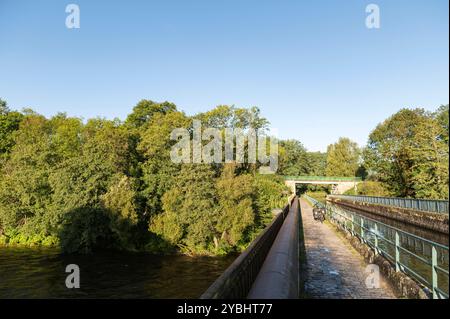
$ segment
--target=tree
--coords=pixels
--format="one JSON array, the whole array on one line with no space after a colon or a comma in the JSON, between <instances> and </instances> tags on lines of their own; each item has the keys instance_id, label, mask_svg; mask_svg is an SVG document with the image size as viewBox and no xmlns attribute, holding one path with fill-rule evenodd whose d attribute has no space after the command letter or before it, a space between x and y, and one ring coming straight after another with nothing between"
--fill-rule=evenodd
<instances>
[{"instance_id":1,"label":"tree","mask_svg":"<svg viewBox=\"0 0 450 319\"><path fill-rule=\"evenodd\" d=\"M369 139L365 155L365 163L377 176L379 180L385 183L393 195L403 197L412 197L415 195L412 177L412 169L413 163L411 159L411 144L414 137L415 125L426 117L424 110L420 109L411 110L407 109L403 109L398 112L377 126L375 130L369 135Z\"/></svg>"},{"instance_id":2,"label":"tree","mask_svg":"<svg viewBox=\"0 0 450 319\"><path fill-rule=\"evenodd\" d=\"M102 208L93 206L75 208L66 212L64 221L61 225L58 235L63 252L68 253L91 253L98 248L107 248L111 249L118 247L114 245L114 236L109 227L110 221L109 217Z\"/></svg>"},{"instance_id":3,"label":"tree","mask_svg":"<svg viewBox=\"0 0 450 319\"><path fill-rule=\"evenodd\" d=\"M41 115L31 115L24 119L14 137L14 145L11 150L10 157L2 168L2 178L0 182L0 225L6 233L19 229L29 234L48 233L50 221L45 217L50 203L51 188L48 181L48 173L56 163L56 156L48 137L51 130L48 121Z\"/></svg>"},{"instance_id":4,"label":"tree","mask_svg":"<svg viewBox=\"0 0 450 319\"><path fill-rule=\"evenodd\" d=\"M317 152L309 152L307 153L308 163L308 175L323 176L327 175L326 174L327 157L327 153Z\"/></svg>"},{"instance_id":5,"label":"tree","mask_svg":"<svg viewBox=\"0 0 450 319\"><path fill-rule=\"evenodd\" d=\"M442 132L440 136L438 137L447 143L448 146L449 142L449 106L448 104L446 105L441 105L433 115L437 122L441 127L442 128Z\"/></svg>"},{"instance_id":6,"label":"tree","mask_svg":"<svg viewBox=\"0 0 450 319\"><path fill-rule=\"evenodd\" d=\"M148 124L146 129L141 134L141 140L137 146L137 150L141 155L140 169L142 170L140 193L145 202L145 214L149 217L153 214L161 212L161 200L163 195L172 187L181 168L181 164L173 163L170 158L170 151L176 141L171 140L170 133L177 128L190 128L192 124L192 120L179 111L165 114L155 114Z\"/></svg>"},{"instance_id":7,"label":"tree","mask_svg":"<svg viewBox=\"0 0 450 319\"><path fill-rule=\"evenodd\" d=\"M218 217L216 229L220 236L220 241L225 241L229 246L234 247L243 237L248 228L254 224L255 216L253 209L253 177L249 174L235 175L236 164L226 164L223 169L221 176L216 182L216 186L218 198ZM215 248L219 249L219 239L214 237Z\"/></svg>"},{"instance_id":8,"label":"tree","mask_svg":"<svg viewBox=\"0 0 450 319\"><path fill-rule=\"evenodd\" d=\"M211 127L219 129L230 128L234 128L247 129L251 128L257 130L265 131L269 123L268 120L261 116L259 108L253 107L248 109L244 108L237 108L233 106L224 105L220 105L211 110L203 113L198 114L193 118L200 120L204 127Z\"/></svg>"},{"instance_id":9,"label":"tree","mask_svg":"<svg viewBox=\"0 0 450 319\"><path fill-rule=\"evenodd\" d=\"M131 225L135 222L136 212L133 205L135 194L127 175L129 171L128 147L129 133L117 122L98 119L91 120L84 126L78 118L69 118L63 114L59 114L50 119L34 113L27 113L14 135L14 144L9 157L2 169L2 178L0 182L0 227L7 235L18 234L26 241L38 235L42 237L60 237L63 250L70 251L74 249L86 251L95 246L96 237L88 236L81 240L81 233L90 235L91 229L72 229L72 227L90 227L88 222L76 222L85 214L99 214L92 219L96 223L105 222L104 228L113 236L107 240L110 246L122 247L122 239L127 237L126 233L134 233L129 229L124 228L125 221Z\"/></svg>"},{"instance_id":10,"label":"tree","mask_svg":"<svg viewBox=\"0 0 450 319\"><path fill-rule=\"evenodd\" d=\"M121 247L133 247L134 241L133 231L139 220L136 202L137 198L136 183L133 179L125 175L118 175L115 181L111 183L109 190L105 194L101 195L101 205L110 219L109 228L119 242Z\"/></svg>"},{"instance_id":11,"label":"tree","mask_svg":"<svg viewBox=\"0 0 450 319\"><path fill-rule=\"evenodd\" d=\"M254 179L254 205L256 213L254 225L252 227L253 229L250 235L256 236L273 218L272 209L281 208L285 206L287 202L287 198L290 192L283 179L281 176L273 175L256 175Z\"/></svg>"},{"instance_id":12,"label":"tree","mask_svg":"<svg viewBox=\"0 0 450 319\"><path fill-rule=\"evenodd\" d=\"M415 197L421 198L436 199L448 198L448 187L449 183L448 162L449 158L448 139L448 134L438 122L430 117L416 124L415 131L411 152L412 170L412 181L415 193ZM447 137L441 138L447 134Z\"/></svg>"},{"instance_id":13,"label":"tree","mask_svg":"<svg viewBox=\"0 0 450 319\"><path fill-rule=\"evenodd\" d=\"M446 191L448 184L448 145L443 137L446 133L441 124L430 114L421 109L402 109L380 124L376 128L370 135L368 144L364 155L365 159L365 164L388 189L394 196L431 198L448 197L448 191Z\"/></svg>"},{"instance_id":14,"label":"tree","mask_svg":"<svg viewBox=\"0 0 450 319\"><path fill-rule=\"evenodd\" d=\"M9 109L7 105L7 102L0 98L0 115L4 115L8 113L9 113Z\"/></svg>"},{"instance_id":15,"label":"tree","mask_svg":"<svg viewBox=\"0 0 450 319\"><path fill-rule=\"evenodd\" d=\"M248 109L244 108L237 108L234 106L220 105L209 111L195 115L192 120L200 120L203 128L214 128L220 130L223 138L225 137L225 129L239 129L244 134L250 130L254 130L256 136L266 135L269 123L268 120L261 116L260 111L257 107L252 107ZM254 173L260 167L260 163L242 163L236 168L241 172ZM245 139L243 148L245 154L248 150L248 140ZM226 153L223 146L222 150L222 154ZM202 141L205 145L210 141ZM222 168L219 164L216 168ZM269 146L265 148L268 150Z\"/></svg>"},{"instance_id":16,"label":"tree","mask_svg":"<svg viewBox=\"0 0 450 319\"><path fill-rule=\"evenodd\" d=\"M214 183L214 171L209 164L185 164L178 175L177 182L171 189L164 193L162 200L163 212L152 217L149 230L160 236L165 240L188 253L207 253L214 249L214 236L216 235L215 226L217 222L216 191Z\"/></svg>"},{"instance_id":17,"label":"tree","mask_svg":"<svg viewBox=\"0 0 450 319\"><path fill-rule=\"evenodd\" d=\"M51 172L49 179L52 190L51 200L53 209L49 210L49 214L53 211L57 225L64 229L70 228L72 220L78 218L72 214L84 214L87 209L97 213L102 212L95 221L99 224L102 220L106 225L102 226L110 233L109 245L118 248L135 247L136 245L131 235L139 217L136 206L136 200L137 194L135 184L129 176L130 166L128 147L130 136L129 132L117 122L99 119L89 120L84 128L82 134L83 143L80 150L80 154L66 159ZM80 250L88 250L96 247L95 243L78 244ZM74 246L66 238L62 243L64 249ZM72 234L66 231L61 234ZM69 237L75 240L77 237Z\"/></svg>"},{"instance_id":18,"label":"tree","mask_svg":"<svg viewBox=\"0 0 450 319\"><path fill-rule=\"evenodd\" d=\"M14 144L13 133L19 129L20 122L22 121L24 116L21 113L12 111L8 108L6 101L5 101L0 98L0 169L3 163L7 158Z\"/></svg>"},{"instance_id":19,"label":"tree","mask_svg":"<svg viewBox=\"0 0 450 319\"><path fill-rule=\"evenodd\" d=\"M309 174L308 173L310 169L309 164L309 158L306 150L304 146L299 141L295 140L286 140L284 141L280 141L279 152L279 168L278 173L281 175L285 175L296 176Z\"/></svg>"},{"instance_id":20,"label":"tree","mask_svg":"<svg viewBox=\"0 0 450 319\"><path fill-rule=\"evenodd\" d=\"M340 137L337 143L329 145L327 149L327 153L326 176L340 176L349 177L356 176L359 165L360 151L357 144L349 139Z\"/></svg>"},{"instance_id":21,"label":"tree","mask_svg":"<svg viewBox=\"0 0 450 319\"><path fill-rule=\"evenodd\" d=\"M165 114L169 112L176 111L176 105L172 103L168 102L159 103L149 100L144 99L139 102L133 109L133 113L129 114L124 124L132 128L139 128L145 125L152 119L153 115L158 114Z\"/></svg>"}]
</instances>

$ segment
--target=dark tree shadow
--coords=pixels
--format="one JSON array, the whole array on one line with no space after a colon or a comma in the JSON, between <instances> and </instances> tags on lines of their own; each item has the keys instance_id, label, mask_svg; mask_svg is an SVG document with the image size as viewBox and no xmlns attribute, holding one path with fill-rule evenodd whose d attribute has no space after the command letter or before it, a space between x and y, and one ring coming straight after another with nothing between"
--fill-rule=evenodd
<instances>
[{"instance_id":1,"label":"dark tree shadow","mask_svg":"<svg viewBox=\"0 0 450 319\"><path fill-rule=\"evenodd\" d=\"M105 213L104 209L95 207L79 207L64 214L61 228L59 232L59 236L61 248L64 253L89 253L98 248L114 248L114 235L109 226L111 221L110 217Z\"/></svg>"},{"instance_id":2,"label":"dark tree shadow","mask_svg":"<svg viewBox=\"0 0 450 319\"><path fill-rule=\"evenodd\" d=\"M63 253L91 253L98 250L146 251L158 254L175 252L176 248L159 236L150 232L147 223L141 222L134 224L124 218L120 218L118 213L101 207L96 207L84 206L76 208L65 213L58 234L61 248Z\"/></svg>"}]
</instances>

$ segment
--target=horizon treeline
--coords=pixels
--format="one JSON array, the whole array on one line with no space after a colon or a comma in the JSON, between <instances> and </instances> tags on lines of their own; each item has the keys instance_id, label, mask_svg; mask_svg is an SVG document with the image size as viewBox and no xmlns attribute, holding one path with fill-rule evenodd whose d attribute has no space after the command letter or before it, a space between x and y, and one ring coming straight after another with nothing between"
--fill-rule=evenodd
<instances>
[{"instance_id":1,"label":"horizon treeline","mask_svg":"<svg viewBox=\"0 0 450 319\"><path fill-rule=\"evenodd\" d=\"M269 123L256 107L244 108L223 105L189 117L172 103L141 100L124 121L95 118L85 121L59 113L49 119L27 108L21 112L10 110L5 101L0 99L0 244L58 245L66 252L88 252L102 248L148 251L156 253L223 254L244 249L272 219L273 210L285 206L289 192L281 175L358 176L364 179L357 189L357 194L426 198L433 199L448 198L448 105L439 107L435 112L427 112L422 109L402 109L372 130L366 147L360 147L350 139L342 137L329 146L326 153L308 151L300 141L292 139L279 141L277 175L258 175L259 164L175 164L170 159L170 148L177 142L170 139L170 132L176 128L192 129L193 119L201 120L203 127L211 127L223 130L231 128L267 130ZM311 186L307 189L317 190L321 187Z\"/></svg>"}]
</instances>

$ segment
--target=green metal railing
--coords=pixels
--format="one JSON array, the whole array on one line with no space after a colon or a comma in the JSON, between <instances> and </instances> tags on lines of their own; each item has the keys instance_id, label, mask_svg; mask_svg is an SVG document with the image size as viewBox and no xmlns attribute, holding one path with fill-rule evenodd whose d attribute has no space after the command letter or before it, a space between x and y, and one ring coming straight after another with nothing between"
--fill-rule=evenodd
<instances>
[{"instance_id":1,"label":"green metal railing","mask_svg":"<svg viewBox=\"0 0 450 319\"><path fill-rule=\"evenodd\" d=\"M439 213L445 214L449 214L449 204L448 200L435 200L413 199L406 198L386 197L367 196L357 195L329 195L330 198L334 198L370 203L391 206L402 208L408 208L423 211Z\"/></svg>"},{"instance_id":2,"label":"green metal railing","mask_svg":"<svg viewBox=\"0 0 450 319\"><path fill-rule=\"evenodd\" d=\"M282 177L286 180L296 180L317 181L322 181L343 182L358 182L362 181L362 179L358 177L337 177L317 176L284 176Z\"/></svg>"},{"instance_id":3,"label":"green metal railing","mask_svg":"<svg viewBox=\"0 0 450 319\"><path fill-rule=\"evenodd\" d=\"M448 289L449 273L448 268L448 247L404 231L368 217L355 214L347 211L343 212L339 209L328 204L324 205L308 195L302 196L314 205L318 205L326 208L328 219L339 227L360 239L364 243L373 249L375 253L381 255L391 262L395 267L396 271L400 271L406 274L428 288L431 292L433 299L438 299L449 298ZM407 247L417 246L417 242L422 247L422 251L425 252L425 247L430 247L431 253L429 257L420 256ZM427 273L431 273L431 276L426 276L418 270L419 267L426 268ZM378 230L384 229L388 234L392 234L393 240L385 236ZM410 241L414 243L410 245Z\"/></svg>"}]
</instances>

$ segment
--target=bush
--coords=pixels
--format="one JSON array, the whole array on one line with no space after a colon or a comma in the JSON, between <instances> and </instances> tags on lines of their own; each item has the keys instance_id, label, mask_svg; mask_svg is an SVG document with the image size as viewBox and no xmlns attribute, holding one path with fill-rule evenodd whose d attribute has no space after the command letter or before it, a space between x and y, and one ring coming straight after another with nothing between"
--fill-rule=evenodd
<instances>
[{"instance_id":1,"label":"bush","mask_svg":"<svg viewBox=\"0 0 450 319\"><path fill-rule=\"evenodd\" d=\"M389 196L390 194L386 188L384 187L382 183L374 181L363 181L365 182L358 183L356 193L354 189L348 190L350 191L345 192L346 195L357 195L378 196Z\"/></svg>"},{"instance_id":2,"label":"bush","mask_svg":"<svg viewBox=\"0 0 450 319\"><path fill-rule=\"evenodd\" d=\"M309 191L305 194L319 201L320 202L325 203L326 201L326 197L328 194L327 192L323 191Z\"/></svg>"},{"instance_id":3,"label":"bush","mask_svg":"<svg viewBox=\"0 0 450 319\"><path fill-rule=\"evenodd\" d=\"M7 237L3 235L0 235L0 245L6 245L7 243Z\"/></svg>"},{"instance_id":4,"label":"bush","mask_svg":"<svg viewBox=\"0 0 450 319\"><path fill-rule=\"evenodd\" d=\"M89 253L98 247L111 248L114 244L114 239L109 226L110 221L108 216L101 208L81 207L65 214L66 219L63 224L60 234L62 252L70 253L79 252Z\"/></svg>"}]
</instances>

